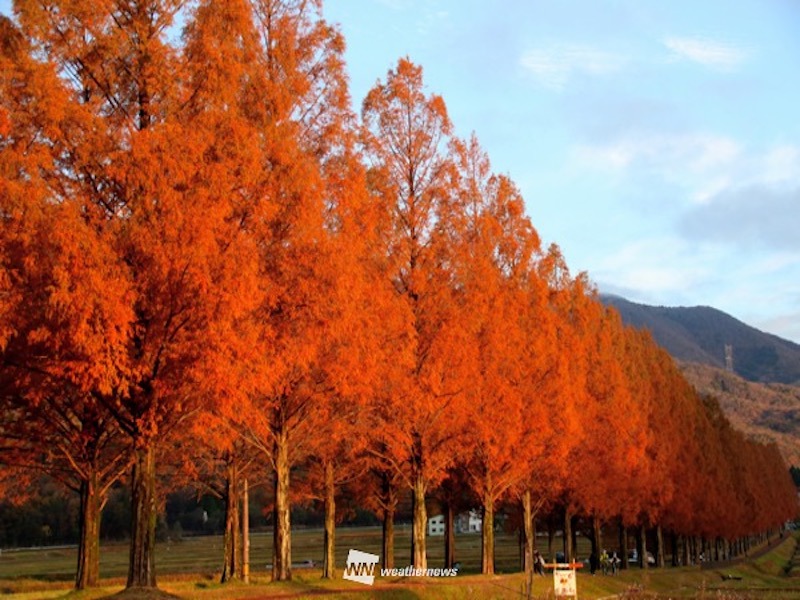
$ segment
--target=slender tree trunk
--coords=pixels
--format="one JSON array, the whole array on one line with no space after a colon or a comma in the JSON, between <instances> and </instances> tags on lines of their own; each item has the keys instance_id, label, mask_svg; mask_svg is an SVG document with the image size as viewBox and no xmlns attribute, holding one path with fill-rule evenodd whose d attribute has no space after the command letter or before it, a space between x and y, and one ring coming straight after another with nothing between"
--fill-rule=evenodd
<instances>
[{"instance_id":1,"label":"slender tree trunk","mask_svg":"<svg viewBox=\"0 0 800 600\"><path fill-rule=\"evenodd\" d=\"M649 566L647 558L647 530L645 525L641 525L640 535L641 543L640 565L642 569L648 569Z\"/></svg>"},{"instance_id":2,"label":"slender tree trunk","mask_svg":"<svg viewBox=\"0 0 800 600\"><path fill-rule=\"evenodd\" d=\"M325 495L324 506L325 510L324 525L324 551L323 570L322 577L328 579L333 579L335 575L335 493L334 470L332 462L326 461L324 468L324 479Z\"/></svg>"},{"instance_id":3,"label":"slender tree trunk","mask_svg":"<svg viewBox=\"0 0 800 600\"><path fill-rule=\"evenodd\" d=\"M75 588L79 590L98 585L99 580L99 566L100 550L99 539L103 500L99 495L98 488L97 474L92 472L89 478L81 482L80 497L80 537L78 551L78 561Z\"/></svg>"},{"instance_id":4,"label":"slender tree trunk","mask_svg":"<svg viewBox=\"0 0 800 600\"><path fill-rule=\"evenodd\" d=\"M602 548L602 532L601 523L599 517L595 515L592 518L592 527L593 539L592 544L595 553L599 560Z\"/></svg>"},{"instance_id":5,"label":"slender tree trunk","mask_svg":"<svg viewBox=\"0 0 800 600\"><path fill-rule=\"evenodd\" d=\"M426 537L427 521L427 514L425 502L426 492L426 487L421 469L415 469L413 485L413 513L412 536L412 565L418 569L427 569Z\"/></svg>"},{"instance_id":6,"label":"slender tree trunk","mask_svg":"<svg viewBox=\"0 0 800 600\"><path fill-rule=\"evenodd\" d=\"M234 462L230 459L227 466L226 482L225 505L224 555L224 560L221 578L222 584L238 577L240 571L239 567L240 555L239 535L240 531L238 499L238 471Z\"/></svg>"},{"instance_id":7,"label":"slender tree trunk","mask_svg":"<svg viewBox=\"0 0 800 600\"><path fill-rule=\"evenodd\" d=\"M287 436L285 432L280 432L275 443L274 463L275 468L274 479L274 523L273 546L273 581L286 581L291 580L291 531L289 491L290 483L290 471Z\"/></svg>"},{"instance_id":8,"label":"slender tree trunk","mask_svg":"<svg viewBox=\"0 0 800 600\"><path fill-rule=\"evenodd\" d=\"M671 551L671 566L675 567L679 566L678 558L679 556L679 539L676 533L672 532L670 533Z\"/></svg>"},{"instance_id":9,"label":"slender tree trunk","mask_svg":"<svg viewBox=\"0 0 800 600\"><path fill-rule=\"evenodd\" d=\"M628 569L628 540L627 529L621 519L620 522L619 531L620 558L620 569Z\"/></svg>"},{"instance_id":10,"label":"slender tree trunk","mask_svg":"<svg viewBox=\"0 0 800 600\"><path fill-rule=\"evenodd\" d=\"M381 493L380 500L383 508L382 531L382 563L383 568L390 569L394 568L394 515L397 502L397 492L392 479L392 475L387 471L381 472Z\"/></svg>"},{"instance_id":11,"label":"slender tree trunk","mask_svg":"<svg viewBox=\"0 0 800 600\"><path fill-rule=\"evenodd\" d=\"M568 506L565 510L564 525L563 538L565 561L568 562L572 562L574 555L572 527L572 514L571 510Z\"/></svg>"},{"instance_id":12,"label":"slender tree trunk","mask_svg":"<svg viewBox=\"0 0 800 600\"><path fill-rule=\"evenodd\" d=\"M394 507L393 505L384 509L383 513L382 542L383 567L387 569L394 569Z\"/></svg>"},{"instance_id":13,"label":"slender tree trunk","mask_svg":"<svg viewBox=\"0 0 800 600\"><path fill-rule=\"evenodd\" d=\"M665 557L665 550L662 527L659 524L656 529L657 541L657 566L660 568L664 568L666 564Z\"/></svg>"},{"instance_id":14,"label":"slender tree trunk","mask_svg":"<svg viewBox=\"0 0 800 600\"><path fill-rule=\"evenodd\" d=\"M247 479L244 479L242 486L242 513L241 518L242 536L242 548L241 577L243 582L248 584L249 580L250 546L249 533L249 492Z\"/></svg>"},{"instance_id":15,"label":"slender tree trunk","mask_svg":"<svg viewBox=\"0 0 800 600\"><path fill-rule=\"evenodd\" d=\"M452 568L455 563L455 511L451 502L447 502L445 506L445 544L444 567L448 569Z\"/></svg>"},{"instance_id":16,"label":"slender tree trunk","mask_svg":"<svg viewBox=\"0 0 800 600\"><path fill-rule=\"evenodd\" d=\"M484 497L483 504L482 537L482 550L481 555L482 561L481 570L482 574L494 574L494 500L491 495L487 493Z\"/></svg>"},{"instance_id":17,"label":"slender tree trunk","mask_svg":"<svg viewBox=\"0 0 800 600\"><path fill-rule=\"evenodd\" d=\"M535 532L532 512L531 495L530 490L526 490L522 498L522 513L523 521L521 530L523 551L523 572L528 576L533 568L533 558L535 547Z\"/></svg>"},{"instance_id":18,"label":"slender tree trunk","mask_svg":"<svg viewBox=\"0 0 800 600\"><path fill-rule=\"evenodd\" d=\"M548 519L548 555L551 560L555 560L554 550L555 538L555 527L552 521Z\"/></svg>"},{"instance_id":19,"label":"slender tree trunk","mask_svg":"<svg viewBox=\"0 0 800 600\"><path fill-rule=\"evenodd\" d=\"M155 536L157 516L155 447L150 442L146 447L137 449L132 471L131 494L131 535L128 578L127 588L156 588L155 557Z\"/></svg>"}]
</instances>

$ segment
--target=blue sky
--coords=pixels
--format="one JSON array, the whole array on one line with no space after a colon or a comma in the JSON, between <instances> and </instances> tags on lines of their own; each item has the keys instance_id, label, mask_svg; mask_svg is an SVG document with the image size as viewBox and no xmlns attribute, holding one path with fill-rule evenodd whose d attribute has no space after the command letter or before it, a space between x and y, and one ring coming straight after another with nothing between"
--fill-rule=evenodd
<instances>
[{"instance_id":1,"label":"blue sky","mask_svg":"<svg viewBox=\"0 0 800 600\"><path fill-rule=\"evenodd\" d=\"M442 94L460 136L476 132L498 172L510 174L524 193L529 214L545 243L559 243L573 271L586 270L602 292L616 293L635 301L660 305L711 305L766 331L800 342L800 3L793 0L682 1L614 0L485 1L475 0L327 0L326 18L339 23L348 43L347 58L354 102L358 105L369 88L403 55L423 66L428 90Z\"/></svg>"},{"instance_id":2,"label":"blue sky","mask_svg":"<svg viewBox=\"0 0 800 600\"><path fill-rule=\"evenodd\" d=\"M459 136L476 132L496 171L510 175L523 191L529 213L545 244L559 243L573 272L586 270L602 292L616 293L634 301L660 305L710 305L764 330L800 343L800 3L795 0L669 0L505 0L326 0L323 13L345 33L352 95L357 108L369 88L403 55L423 66L428 89L443 96ZM8 14L9 1L0 0L0 12Z\"/></svg>"}]
</instances>

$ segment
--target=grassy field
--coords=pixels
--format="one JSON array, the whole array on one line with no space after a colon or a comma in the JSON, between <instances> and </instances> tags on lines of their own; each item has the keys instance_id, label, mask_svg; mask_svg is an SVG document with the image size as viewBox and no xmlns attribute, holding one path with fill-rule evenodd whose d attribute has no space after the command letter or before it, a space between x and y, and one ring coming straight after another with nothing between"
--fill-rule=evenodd
<instances>
[{"instance_id":1,"label":"grassy field","mask_svg":"<svg viewBox=\"0 0 800 600\"><path fill-rule=\"evenodd\" d=\"M252 585L221 585L217 583L222 540L218 537L193 538L159 545L157 559L160 588L182 598L214 599L305 598L320 595L333 595L344 598L386 598L390 599L441 598L457 600L471 598L524 598L524 576L518 573L518 554L516 536L499 535L497 542L499 576L487 577L477 574L480 555L480 537L473 535L457 537L457 553L463 569L457 578L378 578L371 588L339 579L332 581L320 580L320 569L296 569L291 583L270 583L267 567L271 559L269 533L253 534L251 555ZM783 600L800 598L800 565L795 554L797 538L788 538L777 548L757 559L722 569L692 567L642 571L634 567L614 578L579 572L578 589L581 600L619 597L630 598L723 598L729 600L752 598ZM74 549L49 549L9 552L0 555L0 596L4 600L27 600L66 597L77 600L92 600L118 592L123 586L127 560L127 545L103 545L101 566L104 587L77 594L70 592L76 557ZM343 568L348 549L353 548L378 554L380 543L380 528L341 529L337 534L337 563ZM318 530L293 532L293 560L299 563L306 560L321 561L322 532ZM399 529L396 547L396 565L408 564L409 530ZM535 598L552 598L552 576L535 578L533 588ZM442 565L442 542L434 537L429 543L430 566ZM579 556L588 554L588 541L579 537Z\"/></svg>"}]
</instances>

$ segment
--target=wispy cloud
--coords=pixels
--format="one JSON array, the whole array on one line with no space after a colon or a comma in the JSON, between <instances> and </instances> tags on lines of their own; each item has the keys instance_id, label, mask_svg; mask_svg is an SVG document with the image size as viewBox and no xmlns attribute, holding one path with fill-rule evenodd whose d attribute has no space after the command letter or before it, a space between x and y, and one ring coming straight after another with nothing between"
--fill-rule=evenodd
<instances>
[{"instance_id":1,"label":"wispy cloud","mask_svg":"<svg viewBox=\"0 0 800 600\"><path fill-rule=\"evenodd\" d=\"M727 172L728 168L736 162L742 151L739 143L730 137L704 133L670 134L645 133L638 135L631 135L607 144L595 145L579 145L574 148L573 156L579 163L596 170L624 171L633 168L641 171L653 173L668 181L683 180L685 176L699 174L707 178L712 176L719 177L720 172Z\"/></svg>"},{"instance_id":2,"label":"wispy cloud","mask_svg":"<svg viewBox=\"0 0 800 600\"><path fill-rule=\"evenodd\" d=\"M599 76L611 74L620 71L627 62L627 58L621 55L582 45L559 45L548 48L531 50L525 53L520 57L519 64L536 78L540 84L547 88L558 91L562 91L572 77L582 75Z\"/></svg>"},{"instance_id":3,"label":"wispy cloud","mask_svg":"<svg viewBox=\"0 0 800 600\"><path fill-rule=\"evenodd\" d=\"M723 71L733 71L748 59L749 51L745 48L728 43L716 41L705 37L668 37L663 42L674 58L695 62L712 69Z\"/></svg>"},{"instance_id":4,"label":"wispy cloud","mask_svg":"<svg viewBox=\"0 0 800 600\"><path fill-rule=\"evenodd\" d=\"M709 204L721 196L747 188L773 190L780 195L786 191L800 189L800 145L782 144L755 151L733 137L703 132L677 134L661 133L646 133L626 136L606 144L589 145L585 144L575 146L572 150L573 163L577 169L597 171L619 178L642 178L679 186L685 190L686 198L696 205Z\"/></svg>"}]
</instances>

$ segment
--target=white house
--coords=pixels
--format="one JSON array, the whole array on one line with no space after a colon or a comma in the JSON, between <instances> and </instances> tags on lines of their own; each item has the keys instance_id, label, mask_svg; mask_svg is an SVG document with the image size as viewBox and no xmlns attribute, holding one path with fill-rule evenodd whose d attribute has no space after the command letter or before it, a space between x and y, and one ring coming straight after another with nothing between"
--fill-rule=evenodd
<instances>
[{"instance_id":1,"label":"white house","mask_svg":"<svg viewBox=\"0 0 800 600\"><path fill-rule=\"evenodd\" d=\"M482 517L479 510L475 509L471 509L470 511L459 514L455 520L455 527L456 533L462 534L473 533L480 533L482 530Z\"/></svg>"},{"instance_id":2,"label":"white house","mask_svg":"<svg viewBox=\"0 0 800 600\"><path fill-rule=\"evenodd\" d=\"M456 534L463 534L480 533L482 530L482 518L479 510L474 509L457 515L454 519L454 529ZM444 515L436 515L428 519L427 524L427 532L429 536L443 536L445 533L445 519Z\"/></svg>"},{"instance_id":3,"label":"white house","mask_svg":"<svg viewBox=\"0 0 800 600\"><path fill-rule=\"evenodd\" d=\"M428 519L427 524L428 530L427 532L429 536L443 536L445 532L445 519L443 515L437 515Z\"/></svg>"}]
</instances>

